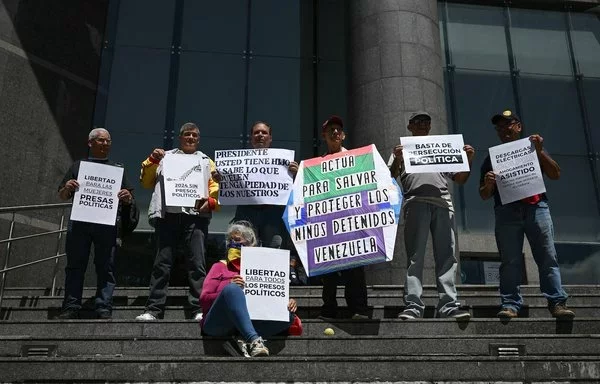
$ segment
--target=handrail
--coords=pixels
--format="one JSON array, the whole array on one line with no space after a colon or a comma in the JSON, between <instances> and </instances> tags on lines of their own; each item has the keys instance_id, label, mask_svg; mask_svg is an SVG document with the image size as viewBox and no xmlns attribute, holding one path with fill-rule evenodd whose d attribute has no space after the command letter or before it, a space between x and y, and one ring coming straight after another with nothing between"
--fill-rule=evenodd
<instances>
[{"instance_id":1,"label":"handrail","mask_svg":"<svg viewBox=\"0 0 600 384\"><path fill-rule=\"evenodd\" d=\"M66 253L62 253L55 256L51 256L46 258L40 259L22 264L16 266L10 267L0 270L0 273L4 273L24 267L34 265L42 262L49 261L60 258L66 256Z\"/></svg>"},{"instance_id":2,"label":"handrail","mask_svg":"<svg viewBox=\"0 0 600 384\"><path fill-rule=\"evenodd\" d=\"M5 213L11 213L23 211L35 210L37 209L44 210L56 208L63 208L70 207L73 203L56 203L52 204L43 204L23 206L4 207L0 207L0 214Z\"/></svg>"},{"instance_id":3,"label":"handrail","mask_svg":"<svg viewBox=\"0 0 600 384\"><path fill-rule=\"evenodd\" d=\"M55 264L53 273L52 286L52 295L54 295L58 262L59 259L67 255L64 253L60 253L60 244L63 233L67 232L64 227L65 219L65 208L71 207L72 203L58 203L54 204L43 204L24 206L0 207L0 214L12 213L12 221L11 219L9 234L7 239L0 240L0 245L6 244L6 255L4 265L0 272L0 308L2 308L2 304L6 282L7 273L14 270L41 263L54 260ZM9 262L12 242L30 239L53 234L57 234L57 240L56 255L10 267ZM16 215L17 212L57 209L63 209L61 217L59 229L23 236L13 237Z\"/></svg>"},{"instance_id":4,"label":"handrail","mask_svg":"<svg viewBox=\"0 0 600 384\"><path fill-rule=\"evenodd\" d=\"M9 239L0 240L0 244L1 244L22 240L24 240L37 237L41 237L42 236L66 232L66 229L60 229L62 230L49 231L35 234L18 237L9 238Z\"/></svg>"}]
</instances>

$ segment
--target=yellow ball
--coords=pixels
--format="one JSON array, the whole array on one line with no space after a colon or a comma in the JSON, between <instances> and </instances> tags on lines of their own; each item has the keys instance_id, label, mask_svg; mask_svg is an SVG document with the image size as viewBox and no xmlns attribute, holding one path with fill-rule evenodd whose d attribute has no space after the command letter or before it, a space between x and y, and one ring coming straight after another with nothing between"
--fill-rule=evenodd
<instances>
[{"instance_id":1,"label":"yellow ball","mask_svg":"<svg viewBox=\"0 0 600 384\"><path fill-rule=\"evenodd\" d=\"M334 331L332 328L326 328L323 333L327 336L330 336L334 335L335 332Z\"/></svg>"}]
</instances>

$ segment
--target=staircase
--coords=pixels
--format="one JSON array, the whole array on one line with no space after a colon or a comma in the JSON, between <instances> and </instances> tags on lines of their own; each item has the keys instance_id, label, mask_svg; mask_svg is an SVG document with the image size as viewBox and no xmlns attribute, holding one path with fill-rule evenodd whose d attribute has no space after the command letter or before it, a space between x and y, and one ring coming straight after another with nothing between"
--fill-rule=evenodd
<instances>
[{"instance_id":1,"label":"staircase","mask_svg":"<svg viewBox=\"0 0 600 384\"><path fill-rule=\"evenodd\" d=\"M395 318L402 309L401 286L371 286L368 290L373 319L364 321L340 320L329 323L318 319L321 287L295 287L290 294L297 299L305 335L298 337L272 337L267 341L272 357L247 359L227 356L221 346L223 340L201 336L199 326L185 310L186 289L171 288L164 321L144 323L136 322L133 317L143 312L147 288L116 288L115 297L114 320L93 320L93 311L83 311L81 320L58 321L50 319L59 312L63 292L49 297L50 291L42 288L10 288L6 290L0 315L0 383L9 382L281 382L435 382L440 381L533 383L549 382L572 383L600 383L600 286L567 286L570 306L578 316L572 321L558 321L550 317L545 301L536 286L523 286L525 304L521 317L503 323L495 317L499 300L496 286L458 286L460 300L475 316L468 322L433 318L437 294L432 286L425 287L424 296L427 307L425 319L404 321ZM330 326L335 335L327 336L322 332ZM92 297L93 289L86 289L84 297ZM343 305L343 293L340 288L338 302Z\"/></svg>"}]
</instances>

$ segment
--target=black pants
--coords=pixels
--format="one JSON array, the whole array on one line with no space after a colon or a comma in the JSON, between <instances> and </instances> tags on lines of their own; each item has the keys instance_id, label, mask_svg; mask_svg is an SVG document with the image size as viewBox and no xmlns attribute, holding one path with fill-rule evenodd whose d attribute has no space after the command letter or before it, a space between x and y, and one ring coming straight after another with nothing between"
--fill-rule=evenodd
<instances>
[{"instance_id":1,"label":"black pants","mask_svg":"<svg viewBox=\"0 0 600 384\"><path fill-rule=\"evenodd\" d=\"M202 287L206 274L205 249L205 240L208 235L208 226L211 219L191 215L167 213L164 219L158 219L156 224L157 246L157 251L150 282L150 290L148 300L146 304L146 312L152 313L156 317L163 317L171 271L175 257L175 251L179 245L183 245L189 285L188 301L193 315L202 312L199 301Z\"/></svg>"},{"instance_id":2,"label":"black pants","mask_svg":"<svg viewBox=\"0 0 600 384\"><path fill-rule=\"evenodd\" d=\"M367 292L364 267L358 267L324 275L322 275L323 288L322 295L323 303L321 311L321 315L328 317L335 317L337 314L337 308L338 306L336 297L337 291L337 286L340 280L343 280L345 287L345 300L351 315L356 314L367 315Z\"/></svg>"},{"instance_id":3,"label":"black pants","mask_svg":"<svg viewBox=\"0 0 600 384\"><path fill-rule=\"evenodd\" d=\"M285 206L263 205L239 205L236 209L235 216L232 222L243 220L249 221L254 227L259 243L258 245L264 247L273 247L282 248L282 240L285 246L286 237L289 237L282 218ZM279 241L272 240L276 236L280 236Z\"/></svg>"},{"instance_id":4,"label":"black pants","mask_svg":"<svg viewBox=\"0 0 600 384\"><path fill-rule=\"evenodd\" d=\"M65 268L65 295L63 303L63 310L68 309L79 310L81 306L85 272L87 268L92 242L94 245L94 261L97 277L97 286L95 304L96 312L111 312L113 293L116 282L114 274L117 230L114 226L74 221L70 221L67 228L66 249L67 264Z\"/></svg>"}]
</instances>

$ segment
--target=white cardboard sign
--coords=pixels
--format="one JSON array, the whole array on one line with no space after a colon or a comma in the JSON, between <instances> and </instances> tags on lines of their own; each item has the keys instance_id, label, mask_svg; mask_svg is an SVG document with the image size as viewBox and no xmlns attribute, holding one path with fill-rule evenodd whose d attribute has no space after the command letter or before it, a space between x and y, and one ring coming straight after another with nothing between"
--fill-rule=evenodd
<instances>
[{"instance_id":1,"label":"white cardboard sign","mask_svg":"<svg viewBox=\"0 0 600 384\"><path fill-rule=\"evenodd\" d=\"M242 247L241 254L241 275L245 281L244 291L250 318L255 320L289 321L290 317L287 307L289 302L289 250L258 247Z\"/></svg>"},{"instance_id":2,"label":"white cardboard sign","mask_svg":"<svg viewBox=\"0 0 600 384\"><path fill-rule=\"evenodd\" d=\"M210 178L210 164L208 160L198 156L187 154L173 154L167 153L162 161L165 195L165 201L167 206L183 207L194 207L197 199L209 197L208 186L208 182Z\"/></svg>"},{"instance_id":3,"label":"white cardboard sign","mask_svg":"<svg viewBox=\"0 0 600 384\"><path fill-rule=\"evenodd\" d=\"M489 148L490 159L493 170L496 177L496 184L503 205L538 194L545 193L546 190L537 154L534 145L528 138L518 140L514 141Z\"/></svg>"},{"instance_id":4,"label":"white cardboard sign","mask_svg":"<svg viewBox=\"0 0 600 384\"><path fill-rule=\"evenodd\" d=\"M79 188L74 195L70 220L109 225L115 226L119 200L117 195L121 187L124 168L114 166L86 161L81 161L77 180L79 184Z\"/></svg>"},{"instance_id":5,"label":"white cardboard sign","mask_svg":"<svg viewBox=\"0 0 600 384\"><path fill-rule=\"evenodd\" d=\"M410 136L399 138L403 147L403 157L406 173L427 173L450 172L463 172L470 171L468 160L466 153L463 149L464 143L462 134L457 134L453 135Z\"/></svg>"},{"instance_id":6,"label":"white cardboard sign","mask_svg":"<svg viewBox=\"0 0 600 384\"><path fill-rule=\"evenodd\" d=\"M219 204L224 205L256 205L260 204L281 205L286 205L294 181L288 170L288 166L294 159L294 150L264 148L262 149L221 150L215 151L215 166L222 176L219 192Z\"/></svg>"}]
</instances>

